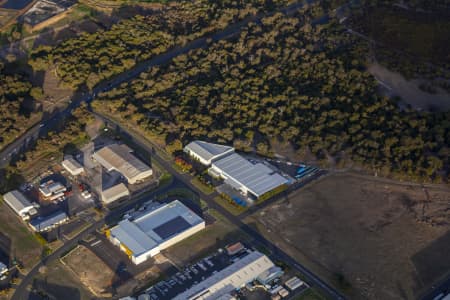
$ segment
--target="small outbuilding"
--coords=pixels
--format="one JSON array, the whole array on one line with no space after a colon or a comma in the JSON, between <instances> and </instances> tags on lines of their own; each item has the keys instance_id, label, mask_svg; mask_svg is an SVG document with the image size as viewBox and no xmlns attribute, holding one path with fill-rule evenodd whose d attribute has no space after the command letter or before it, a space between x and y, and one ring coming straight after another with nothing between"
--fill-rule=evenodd
<instances>
[{"instance_id":1,"label":"small outbuilding","mask_svg":"<svg viewBox=\"0 0 450 300\"><path fill-rule=\"evenodd\" d=\"M74 159L70 157L62 161L62 165L66 171L67 170L72 176L77 176L84 172L84 170L83 166Z\"/></svg>"},{"instance_id":2,"label":"small outbuilding","mask_svg":"<svg viewBox=\"0 0 450 300\"><path fill-rule=\"evenodd\" d=\"M113 186L103 191L102 192L102 202L107 205L120 199L124 197L126 197L130 195L130 193L128 189L123 182Z\"/></svg>"}]
</instances>

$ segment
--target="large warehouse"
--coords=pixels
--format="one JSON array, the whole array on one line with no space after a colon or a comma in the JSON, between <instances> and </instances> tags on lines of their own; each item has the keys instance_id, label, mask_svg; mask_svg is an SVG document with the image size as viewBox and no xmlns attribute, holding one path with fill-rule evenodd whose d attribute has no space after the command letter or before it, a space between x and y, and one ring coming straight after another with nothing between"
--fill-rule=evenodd
<instances>
[{"instance_id":1,"label":"large warehouse","mask_svg":"<svg viewBox=\"0 0 450 300\"><path fill-rule=\"evenodd\" d=\"M125 145L113 144L101 149L93 154L93 159L99 163L108 171L116 171L122 174L127 180L129 184L134 184L145 179L149 177L153 174L152 169L132 154L131 153L131 149Z\"/></svg>"},{"instance_id":2,"label":"large warehouse","mask_svg":"<svg viewBox=\"0 0 450 300\"><path fill-rule=\"evenodd\" d=\"M3 196L4 201L12 208L15 213L19 215L22 219L26 220L33 216L37 214L37 210L35 208L22 193L16 190L12 190L14 191L9 192L4 195Z\"/></svg>"},{"instance_id":3,"label":"large warehouse","mask_svg":"<svg viewBox=\"0 0 450 300\"><path fill-rule=\"evenodd\" d=\"M107 234L112 243L118 246L127 254L134 264L139 264L156 255L162 250L192 235L206 227L203 219L198 216L192 211L179 201L175 200L167 204L163 204L155 208L143 212L133 219L126 219L122 221L116 226L107 231Z\"/></svg>"},{"instance_id":4,"label":"large warehouse","mask_svg":"<svg viewBox=\"0 0 450 300\"><path fill-rule=\"evenodd\" d=\"M254 199L282 185L288 184L289 180L262 163L253 163L238 154L234 153L212 163L210 174L216 174L224 179L225 183L240 191L249 197Z\"/></svg>"},{"instance_id":5,"label":"large warehouse","mask_svg":"<svg viewBox=\"0 0 450 300\"><path fill-rule=\"evenodd\" d=\"M184 152L193 157L201 163L206 166L210 166L212 162L217 160L221 158L234 152L234 148L233 147L216 144L196 140L190 143L184 147Z\"/></svg>"},{"instance_id":6,"label":"large warehouse","mask_svg":"<svg viewBox=\"0 0 450 300\"><path fill-rule=\"evenodd\" d=\"M224 269L212 275L174 298L175 299L183 300L187 299L191 300L212 299L216 299L246 285L245 284L254 280L260 275L275 267L271 260L265 255L257 251L253 251Z\"/></svg>"}]
</instances>

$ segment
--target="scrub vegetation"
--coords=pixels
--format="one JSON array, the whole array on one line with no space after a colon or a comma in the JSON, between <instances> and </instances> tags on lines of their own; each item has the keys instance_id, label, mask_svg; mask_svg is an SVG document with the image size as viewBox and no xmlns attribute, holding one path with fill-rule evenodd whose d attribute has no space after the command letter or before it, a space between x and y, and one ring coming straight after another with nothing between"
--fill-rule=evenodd
<instances>
[{"instance_id":1,"label":"scrub vegetation","mask_svg":"<svg viewBox=\"0 0 450 300\"><path fill-rule=\"evenodd\" d=\"M140 74L140 78L102 95L93 105L97 111L120 118L122 122L138 126L150 136L158 136L172 151L181 150L181 146L194 139L202 139L231 144L244 151L251 151L254 147L260 154L271 155L269 140L273 137L293 145L299 154L312 153L325 165L331 164L363 168L385 176L389 175L397 178L440 182L446 175L449 155L450 133L449 113L427 113L410 110L400 111L394 101L376 94L376 82L366 70L365 62L368 46L358 38L346 32L344 28L333 22L323 25L311 26L308 21L312 9L307 9L290 18L280 14L262 19L261 24L251 23L235 40L218 42L205 49L198 49L177 57L168 65L152 68L149 72Z\"/></svg>"}]
</instances>

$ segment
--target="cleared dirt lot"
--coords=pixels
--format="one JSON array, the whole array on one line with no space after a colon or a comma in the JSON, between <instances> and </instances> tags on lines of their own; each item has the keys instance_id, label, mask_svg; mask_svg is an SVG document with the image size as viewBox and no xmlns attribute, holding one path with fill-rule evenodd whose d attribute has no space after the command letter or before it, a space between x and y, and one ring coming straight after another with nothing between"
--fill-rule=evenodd
<instances>
[{"instance_id":1,"label":"cleared dirt lot","mask_svg":"<svg viewBox=\"0 0 450 300\"><path fill-rule=\"evenodd\" d=\"M76 274L82 283L97 296L107 297L111 295L110 291L111 284L114 278L114 273L107 265L88 249L83 246L79 246L62 259L63 263L72 271Z\"/></svg>"},{"instance_id":2,"label":"cleared dirt lot","mask_svg":"<svg viewBox=\"0 0 450 300\"><path fill-rule=\"evenodd\" d=\"M244 221L255 226L266 236L302 263L337 287L341 289L352 299L414 299L435 281L445 276L450 269L450 217L449 210L450 189L444 186L424 189L419 186L403 185L348 173L329 176L314 184L291 195L287 201L279 202L256 213Z\"/></svg>"},{"instance_id":3,"label":"cleared dirt lot","mask_svg":"<svg viewBox=\"0 0 450 300\"><path fill-rule=\"evenodd\" d=\"M48 299L80 300L88 300L93 299L93 295L85 288L74 273L70 271L59 261L53 261L52 263L40 269L40 273L33 279L33 285L31 289L31 294L29 299L43 299L39 295L44 296L44 295L49 297Z\"/></svg>"}]
</instances>

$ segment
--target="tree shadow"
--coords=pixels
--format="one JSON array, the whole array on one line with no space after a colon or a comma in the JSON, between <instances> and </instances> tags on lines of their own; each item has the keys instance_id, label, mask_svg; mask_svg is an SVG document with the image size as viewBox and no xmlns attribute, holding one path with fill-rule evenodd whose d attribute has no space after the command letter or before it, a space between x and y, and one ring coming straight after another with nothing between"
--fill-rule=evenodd
<instances>
[{"instance_id":1,"label":"tree shadow","mask_svg":"<svg viewBox=\"0 0 450 300\"><path fill-rule=\"evenodd\" d=\"M443 235L429 244L424 248L416 253L410 258L417 272L416 286L413 288L415 293L417 294L443 278L446 274L447 276L450 269L450 230Z\"/></svg>"}]
</instances>

